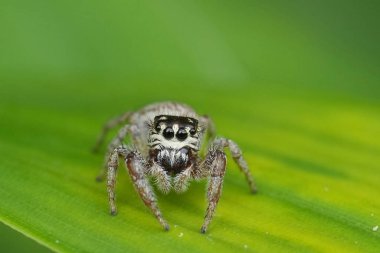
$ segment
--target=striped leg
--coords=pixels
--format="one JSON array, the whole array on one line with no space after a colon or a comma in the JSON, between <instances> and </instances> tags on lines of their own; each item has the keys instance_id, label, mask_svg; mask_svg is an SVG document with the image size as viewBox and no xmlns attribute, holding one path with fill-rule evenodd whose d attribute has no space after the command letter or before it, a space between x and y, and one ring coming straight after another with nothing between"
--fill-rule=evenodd
<instances>
[{"instance_id":1,"label":"striped leg","mask_svg":"<svg viewBox=\"0 0 380 253\"><path fill-rule=\"evenodd\" d=\"M154 195L153 190L147 178L145 172L149 170L145 166L145 162L141 155L135 151L128 154L127 158L125 161L131 178L136 190L139 194L145 205L151 210L165 230L169 230L169 226L162 216L157 204L156 198Z\"/></svg>"},{"instance_id":2,"label":"striped leg","mask_svg":"<svg viewBox=\"0 0 380 253\"><path fill-rule=\"evenodd\" d=\"M107 184L107 189L109 201L110 211L111 215L115 215L117 214L117 210L115 202L115 191L116 177L117 173L119 156L123 157L124 158L126 157L128 152L127 149L121 147L114 150L109 157L108 165Z\"/></svg>"},{"instance_id":3,"label":"striped leg","mask_svg":"<svg viewBox=\"0 0 380 253\"><path fill-rule=\"evenodd\" d=\"M105 156L105 160L104 165L96 178L97 181L100 182L106 177L108 160L110 155L118 146L122 145L123 140L125 139L128 134L129 132L130 134L131 126L129 125L125 125L124 127L120 129L117 135L112 141L108 147L108 150Z\"/></svg>"},{"instance_id":4,"label":"striped leg","mask_svg":"<svg viewBox=\"0 0 380 253\"><path fill-rule=\"evenodd\" d=\"M214 146L221 148L229 148L230 151L233 158L235 162L239 167L240 169L244 174L246 178L246 180L252 193L256 193L257 192L257 188L255 182L249 169L247 163L243 157L242 152L238 145L233 141L229 139L221 138L217 138L214 142Z\"/></svg>"},{"instance_id":5,"label":"striped leg","mask_svg":"<svg viewBox=\"0 0 380 253\"><path fill-rule=\"evenodd\" d=\"M224 152L219 150L215 151L211 150L206 157L206 161L209 160L204 164L211 162L210 168L210 172L208 190L207 195L208 205L205 216L203 225L201 228L201 233L205 233L212 219L217 205L220 197L223 183L224 176L226 168L226 157Z\"/></svg>"},{"instance_id":6,"label":"striped leg","mask_svg":"<svg viewBox=\"0 0 380 253\"><path fill-rule=\"evenodd\" d=\"M119 116L108 121L104 126L102 130L97 139L96 143L92 149L92 150L94 153L98 152L100 147L104 141L107 134L110 130L123 123L127 121L132 113L131 112L127 112Z\"/></svg>"}]
</instances>

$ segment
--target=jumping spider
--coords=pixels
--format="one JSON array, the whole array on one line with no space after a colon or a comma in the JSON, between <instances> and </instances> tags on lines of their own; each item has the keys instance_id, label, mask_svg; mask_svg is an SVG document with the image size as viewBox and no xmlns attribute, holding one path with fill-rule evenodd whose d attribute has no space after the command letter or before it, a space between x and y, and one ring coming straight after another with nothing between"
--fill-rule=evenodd
<instances>
[{"instance_id":1,"label":"jumping spider","mask_svg":"<svg viewBox=\"0 0 380 253\"><path fill-rule=\"evenodd\" d=\"M136 112L128 112L106 123L93 150L98 150L109 130L124 122L130 122L121 128L109 146L106 158L106 163L101 173L97 178L99 182L107 176L107 188L111 215L116 215L115 194L116 171L117 171L119 157L123 158L135 188L146 206L151 210L165 230L169 230L169 226L160 211L149 178L153 178L159 190L166 193L173 189L177 192L186 192L190 180L208 178L207 200L208 204L201 232L205 233L211 221L220 196L226 168L226 156L223 149L228 147L233 158L245 176L252 194L256 192L256 186L240 149L236 143L229 139L223 138L215 138L215 133L212 121L208 117L197 115L193 109L186 105L172 102L166 102L149 105ZM203 141L210 143L208 151L202 159L199 153ZM128 134L132 136L133 146L126 146L123 141Z\"/></svg>"}]
</instances>

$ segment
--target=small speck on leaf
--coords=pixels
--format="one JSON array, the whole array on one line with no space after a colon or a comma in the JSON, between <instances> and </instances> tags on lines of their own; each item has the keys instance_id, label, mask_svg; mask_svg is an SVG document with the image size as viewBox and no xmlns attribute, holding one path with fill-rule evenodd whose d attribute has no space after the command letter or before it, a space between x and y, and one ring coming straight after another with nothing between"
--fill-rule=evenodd
<instances>
[{"instance_id":1,"label":"small speck on leaf","mask_svg":"<svg viewBox=\"0 0 380 253\"><path fill-rule=\"evenodd\" d=\"M179 237L183 237L184 234L182 232L177 236Z\"/></svg>"},{"instance_id":2,"label":"small speck on leaf","mask_svg":"<svg viewBox=\"0 0 380 253\"><path fill-rule=\"evenodd\" d=\"M55 243L59 244L61 242L59 240L55 240Z\"/></svg>"},{"instance_id":3,"label":"small speck on leaf","mask_svg":"<svg viewBox=\"0 0 380 253\"><path fill-rule=\"evenodd\" d=\"M377 225L372 228L372 229L374 232L378 231L379 226Z\"/></svg>"}]
</instances>

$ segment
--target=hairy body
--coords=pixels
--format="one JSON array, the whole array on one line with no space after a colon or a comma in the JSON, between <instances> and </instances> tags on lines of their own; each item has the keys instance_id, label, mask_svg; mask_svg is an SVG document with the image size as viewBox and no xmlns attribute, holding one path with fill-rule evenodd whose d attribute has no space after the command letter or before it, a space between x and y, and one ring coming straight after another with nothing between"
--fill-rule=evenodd
<instances>
[{"instance_id":1,"label":"hairy body","mask_svg":"<svg viewBox=\"0 0 380 253\"><path fill-rule=\"evenodd\" d=\"M166 193L173 189L177 192L183 192L187 190L190 180L208 178L209 182L207 192L208 205L201 232L205 233L212 218L221 193L226 166L226 156L223 148L229 148L233 158L245 175L252 193L257 192L252 176L237 144L230 139L220 138L215 138L214 126L211 120L205 116L200 116L190 107L184 104L169 102L164 102L146 106L137 112L128 112L108 122L105 126L95 146L94 150L98 149L110 129L120 124L129 123L122 127L109 146L106 158L106 166L97 179L101 181L107 174L107 187L111 214L116 215L115 195L114 191L119 158L123 158L136 190L146 206L151 209L153 213L164 228L168 230L169 226L158 207L149 178L153 178L159 190ZM203 157L199 152L204 141L209 145L208 151ZM126 146L123 142L128 133L132 138L132 145Z\"/></svg>"}]
</instances>

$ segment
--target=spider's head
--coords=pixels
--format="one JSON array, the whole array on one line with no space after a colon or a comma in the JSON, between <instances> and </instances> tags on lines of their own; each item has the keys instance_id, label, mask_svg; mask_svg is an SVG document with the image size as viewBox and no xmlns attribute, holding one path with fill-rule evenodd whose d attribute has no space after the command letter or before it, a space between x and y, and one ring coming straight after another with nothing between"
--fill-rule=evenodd
<instances>
[{"instance_id":1,"label":"spider's head","mask_svg":"<svg viewBox=\"0 0 380 253\"><path fill-rule=\"evenodd\" d=\"M151 133L149 137L149 145L153 152L156 161L169 171L179 171L185 168L189 165L190 157L191 153L196 152L199 150L200 141L199 140L200 132L198 128L198 120L190 117L186 117L166 115L159 115L154 118L154 121L151 127Z\"/></svg>"}]
</instances>

